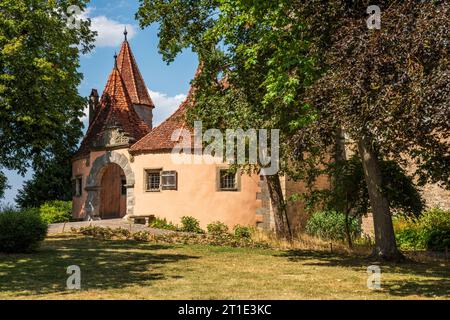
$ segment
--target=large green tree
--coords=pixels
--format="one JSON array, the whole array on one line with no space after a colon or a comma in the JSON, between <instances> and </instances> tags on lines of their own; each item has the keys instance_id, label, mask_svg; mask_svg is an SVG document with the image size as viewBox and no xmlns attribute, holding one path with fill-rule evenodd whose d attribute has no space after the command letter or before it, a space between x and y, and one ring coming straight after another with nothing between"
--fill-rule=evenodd
<instances>
[{"instance_id":1,"label":"large green tree","mask_svg":"<svg viewBox=\"0 0 450 320\"><path fill-rule=\"evenodd\" d=\"M362 160L363 170L375 224L375 241L374 256L383 259L394 260L402 258L396 246L391 216L391 207L388 194L384 191L387 177L383 175L381 164L387 159L405 167L412 162L417 166L416 174L420 183L437 182L449 188L449 94L450 90L448 34L448 20L450 5L444 1L379 1L381 12L381 29L370 30L366 24L366 3L354 1L348 10L342 11L332 31L329 43L323 55L326 68L324 75L307 90L306 98L314 107L316 119L297 134L293 142L297 147L297 155L309 154L313 167L328 160L319 150L330 148L335 142L335 133L342 128L353 143Z\"/></svg>"},{"instance_id":2,"label":"large green tree","mask_svg":"<svg viewBox=\"0 0 450 320\"><path fill-rule=\"evenodd\" d=\"M59 149L68 145L75 145L81 134L82 125L80 120L86 100L79 96L77 88L83 75L78 71L80 54L91 51L95 34L89 30L90 20L79 21L75 19L73 5L83 10L86 6L88 0L51 0L25 0L21 1L1 0L0 7L0 168L7 168L24 173L30 166L39 171L50 160L54 159Z\"/></svg>"},{"instance_id":3,"label":"large green tree","mask_svg":"<svg viewBox=\"0 0 450 320\"><path fill-rule=\"evenodd\" d=\"M77 148L77 140L65 144L47 161L35 169L32 178L24 183L21 189L19 190L15 200L18 206L22 208L38 207L47 201L55 200L70 201L72 198L73 189L72 180L72 157Z\"/></svg>"},{"instance_id":4,"label":"large green tree","mask_svg":"<svg viewBox=\"0 0 450 320\"><path fill-rule=\"evenodd\" d=\"M205 128L234 129L239 128L280 129L280 147L281 169L279 174L266 176L274 212L276 230L279 235L287 237L291 236L285 201L283 197L279 176L285 171L288 155L288 139L297 129L310 120L309 107L302 103L300 98L305 86L311 83L318 73L309 44L314 33L307 20L308 12L322 9L319 0L304 7L300 2L294 4L290 1L222 1L210 0L188 1L142 0L138 16L143 27L155 22L159 23L159 47L164 59L170 63L183 49L188 47L197 53L202 64L202 72L195 78L196 94L196 103L189 116L190 120L202 120ZM243 166L248 170L258 170L261 166ZM298 10L296 15L289 14L295 6ZM318 21L314 27L321 27ZM324 22L328 18L323 16Z\"/></svg>"},{"instance_id":5,"label":"large green tree","mask_svg":"<svg viewBox=\"0 0 450 320\"><path fill-rule=\"evenodd\" d=\"M375 242L374 255L381 259L398 259L402 257L397 249L393 230L388 197L382 191L384 187L380 161L391 160L404 165L409 158L416 162L421 182L430 181L448 183L448 47L447 28L448 4L443 1L422 2L410 1L378 1L382 11L382 30L371 30L366 25L368 1L331 0L327 1L286 1L205 0L191 1L142 0L138 16L142 27L157 22L160 27L160 50L165 60L170 62L186 47L193 48L203 63L202 73L195 82L197 89L197 106L191 114L191 119L202 119L209 127L224 128L281 128L282 173L286 171L293 177L312 183L321 166L329 162L341 130L354 142L362 160L363 171L375 223ZM279 209L278 219L282 225L285 208L280 192L278 175L268 179L273 205Z\"/></svg>"}]
</instances>

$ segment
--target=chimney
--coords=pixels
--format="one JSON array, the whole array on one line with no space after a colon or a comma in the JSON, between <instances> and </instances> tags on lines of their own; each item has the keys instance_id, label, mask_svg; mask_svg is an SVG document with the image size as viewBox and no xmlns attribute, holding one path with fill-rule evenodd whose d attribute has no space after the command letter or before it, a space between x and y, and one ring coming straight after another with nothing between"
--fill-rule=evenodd
<instances>
[{"instance_id":1,"label":"chimney","mask_svg":"<svg viewBox=\"0 0 450 320\"><path fill-rule=\"evenodd\" d=\"M89 126L91 125L93 120L94 120L96 111L97 111L97 107L99 102L99 97L98 93L96 89L92 89L91 93L89 97Z\"/></svg>"}]
</instances>

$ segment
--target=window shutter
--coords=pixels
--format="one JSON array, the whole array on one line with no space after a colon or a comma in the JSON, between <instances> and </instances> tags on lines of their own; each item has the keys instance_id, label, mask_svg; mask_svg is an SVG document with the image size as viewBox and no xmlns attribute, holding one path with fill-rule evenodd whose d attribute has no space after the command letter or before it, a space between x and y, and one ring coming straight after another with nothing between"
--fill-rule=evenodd
<instances>
[{"instance_id":1,"label":"window shutter","mask_svg":"<svg viewBox=\"0 0 450 320\"><path fill-rule=\"evenodd\" d=\"M161 173L162 183L162 189L165 190L177 190L177 172L175 171L164 171Z\"/></svg>"}]
</instances>

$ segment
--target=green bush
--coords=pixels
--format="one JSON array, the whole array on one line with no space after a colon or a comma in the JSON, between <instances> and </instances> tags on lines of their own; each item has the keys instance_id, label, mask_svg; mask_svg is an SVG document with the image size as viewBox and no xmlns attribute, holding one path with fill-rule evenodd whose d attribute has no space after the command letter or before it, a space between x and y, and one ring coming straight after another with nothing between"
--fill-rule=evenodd
<instances>
[{"instance_id":1,"label":"green bush","mask_svg":"<svg viewBox=\"0 0 450 320\"><path fill-rule=\"evenodd\" d=\"M61 201L58 200L54 201L49 201L40 206L39 211L41 217L45 222L49 224L54 223L59 223L66 222L70 221L71 217L72 207L72 203L69 201Z\"/></svg>"},{"instance_id":2,"label":"green bush","mask_svg":"<svg viewBox=\"0 0 450 320\"><path fill-rule=\"evenodd\" d=\"M339 212L331 211L321 211L313 214L308 220L306 225L306 229L307 233L313 236L319 237L326 240L346 240L345 214ZM359 221L354 218L350 218L349 222L350 234L353 239L358 237L361 233Z\"/></svg>"},{"instance_id":3,"label":"green bush","mask_svg":"<svg viewBox=\"0 0 450 320\"><path fill-rule=\"evenodd\" d=\"M87 236L91 236L97 239L104 240L127 240L132 238L133 236L128 229L120 228L115 228L95 226L90 225L86 227L82 227L79 229L71 228L72 233L79 233Z\"/></svg>"},{"instance_id":4,"label":"green bush","mask_svg":"<svg viewBox=\"0 0 450 320\"><path fill-rule=\"evenodd\" d=\"M396 227L395 233L397 245L402 249L424 249L424 245L422 239L422 235L420 229L411 222L405 224L401 227Z\"/></svg>"},{"instance_id":5,"label":"green bush","mask_svg":"<svg viewBox=\"0 0 450 320\"><path fill-rule=\"evenodd\" d=\"M394 227L398 246L402 249L426 249L436 251L442 251L446 248L450 248L450 210L445 210L434 208L424 212L417 220L395 219L394 222Z\"/></svg>"},{"instance_id":6,"label":"green bush","mask_svg":"<svg viewBox=\"0 0 450 320\"><path fill-rule=\"evenodd\" d=\"M139 242L147 242L151 238L151 234L147 231L138 231L140 232L133 233L131 236L132 239Z\"/></svg>"},{"instance_id":7,"label":"green bush","mask_svg":"<svg viewBox=\"0 0 450 320\"><path fill-rule=\"evenodd\" d=\"M221 222L217 221L207 225L207 229L208 233L213 234L219 235L222 234L227 234L229 230L228 226Z\"/></svg>"},{"instance_id":8,"label":"green bush","mask_svg":"<svg viewBox=\"0 0 450 320\"><path fill-rule=\"evenodd\" d=\"M171 244L192 245L202 245L228 247L257 248L268 248L270 247L268 243L254 240L250 238L239 238L229 233L223 234L216 234L180 233L168 233L156 235L153 235L147 231L140 231L131 234L131 237L123 238L118 237L115 229L94 226L84 227L85 228L76 229L72 228L71 231L77 234L81 234L92 237L99 240L131 240L143 242Z\"/></svg>"},{"instance_id":9,"label":"green bush","mask_svg":"<svg viewBox=\"0 0 450 320\"><path fill-rule=\"evenodd\" d=\"M250 228L245 226L236 225L234 228L234 233L235 237L242 239L242 238L249 239L251 238L251 233L252 233Z\"/></svg>"},{"instance_id":10,"label":"green bush","mask_svg":"<svg viewBox=\"0 0 450 320\"><path fill-rule=\"evenodd\" d=\"M155 218L155 219L151 221L149 226L153 228L160 229L176 231L178 230L178 227L171 222L169 222L165 219L167 218L160 219L162 218Z\"/></svg>"},{"instance_id":11,"label":"green bush","mask_svg":"<svg viewBox=\"0 0 450 320\"><path fill-rule=\"evenodd\" d=\"M13 209L4 209L0 214L0 252L11 253L26 253L31 252L37 249L41 241L46 237L48 226L40 217L36 210L26 210L20 211Z\"/></svg>"},{"instance_id":12,"label":"green bush","mask_svg":"<svg viewBox=\"0 0 450 320\"><path fill-rule=\"evenodd\" d=\"M182 228L181 226L181 231L188 232L199 233L203 233L203 231L200 227L199 221L193 217L188 216L184 216L181 218L181 222Z\"/></svg>"}]
</instances>

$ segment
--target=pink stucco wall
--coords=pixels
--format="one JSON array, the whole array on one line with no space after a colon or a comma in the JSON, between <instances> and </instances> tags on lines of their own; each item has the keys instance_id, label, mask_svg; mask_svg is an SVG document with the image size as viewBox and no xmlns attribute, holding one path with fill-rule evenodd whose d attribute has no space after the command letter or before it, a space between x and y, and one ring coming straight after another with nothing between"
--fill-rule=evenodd
<instances>
[{"instance_id":1,"label":"pink stucco wall","mask_svg":"<svg viewBox=\"0 0 450 320\"><path fill-rule=\"evenodd\" d=\"M219 221L223 222L231 227L237 224L255 226L256 222L256 209L261 205L260 200L256 200L256 194L259 190L257 175L250 176L246 175L241 176L240 191L230 192L217 191L216 182L216 176L217 168L224 165L212 164L174 164L171 158L171 154L149 154L137 156L131 165L134 172L136 181L135 188L135 214L153 214L159 217L164 217L178 224L181 216L192 216L200 220L203 227L212 222ZM158 169L159 167L168 172L173 170L178 172L178 190L164 190L160 192L146 192L144 186L145 169Z\"/></svg>"},{"instance_id":2,"label":"pink stucco wall","mask_svg":"<svg viewBox=\"0 0 450 320\"><path fill-rule=\"evenodd\" d=\"M221 164L176 164L172 161L170 153L146 154L131 157L126 149L113 151L123 154L129 159L129 163L135 176L134 197L135 195L134 215L147 215L151 214L168 220L178 224L182 216L192 216L200 220L201 225L204 229L207 224L216 221L221 221L232 227L237 224L255 226L257 221L256 209L261 206L261 201L256 199L256 194L260 191L259 184L259 175L244 175L240 176L240 191L234 192L217 191L217 168L225 166ZM159 192L146 192L144 182L146 169L162 169L166 171L178 171L178 190L163 190ZM88 167L85 159L78 160L73 163L73 176L82 175L84 187L92 165L96 158L104 154L104 152L92 152L90 158ZM83 196L73 198L73 217L80 218L84 216L84 203L86 199L86 191L83 190Z\"/></svg>"}]
</instances>

